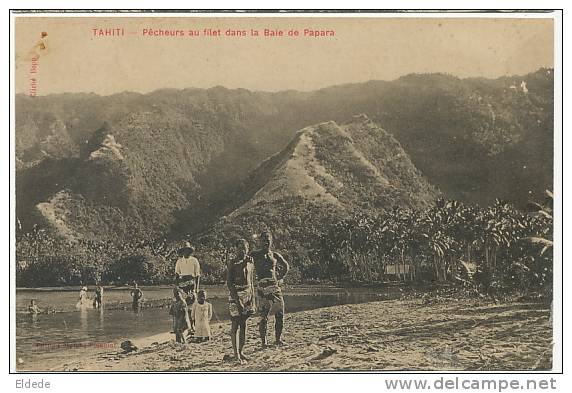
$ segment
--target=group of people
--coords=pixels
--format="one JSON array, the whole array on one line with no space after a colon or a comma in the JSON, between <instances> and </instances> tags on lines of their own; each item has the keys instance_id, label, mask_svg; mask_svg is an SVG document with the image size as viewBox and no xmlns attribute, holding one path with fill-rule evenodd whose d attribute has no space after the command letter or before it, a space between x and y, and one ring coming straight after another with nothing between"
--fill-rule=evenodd
<instances>
[{"instance_id":1,"label":"group of people","mask_svg":"<svg viewBox=\"0 0 572 393\"><path fill-rule=\"evenodd\" d=\"M236 243L236 254L228 263L226 280L229 293L229 312L231 320L231 340L235 358L241 363L248 360L243 351L246 339L247 320L258 312L260 317L259 330L262 348L267 347L267 329L269 317L275 315L275 345L283 345L282 336L285 308L281 287L282 280L289 271L289 265L282 255L272 249L272 234L267 231L260 235L261 249L252 251L247 240L239 239ZM199 289L201 273L199 261L193 255L194 249L188 242L179 250L175 268L176 284L172 294L174 298L169 311L173 318L173 329L177 342L185 343L190 337L195 342L208 341L211 337L210 321L213 315L213 307L207 300L207 292L203 289ZM143 292L135 282L130 292L133 311L138 312L143 300ZM93 293L92 304L94 308L101 308L103 303L103 286L97 285ZM76 308L85 309L89 303L88 288L82 286ZM41 311L32 299L28 311L33 315Z\"/></svg>"},{"instance_id":2,"label":"group of people","mask_svg":"<svg viewBox=\"0 0 572 393\"><path fill-rule=\"evenodd\" d=\"M261 248L251 252L248 241L240 238L236 244L236 256L227 264L227 285L229 292L229 312L231 319L231 338L235 359L241 363L248 360L243 351L246 340L247 320L258 312L260 316L259 329L262 348L267 347L267 329L269 317L275 315L275 345L283 345L282 336L285 308L283 296L280 286L289 269L289 265L282 255L272 250L272 236L270 232L265 232L260 236ZM179 256L175 268L177 286L174 291L175 301L171 308L171 313L174 317L174 330L178 342L185 342L185 330L196 339L210 339L209 321L212 316L212 305L206 301L206 291L198 290L200 279L200 266L198 261L193 255L194 249L187 243L179 252Z\"/></svg>"},{"instance_id":3,"label":"group of people","mask_svg":"<svg viewBox=\"0 0 572 393\"><path fill-rule=\"evenodd\" d=\"M174 290L174 296L175 300L171 307L170 312L174 319L173 326L174 333L176 334L176 341L184 343L186 340L184 336L186 330L188 332L188 337L192 337L195 342L209 341L211 336L210 323L213 313L212 305L207 300L207 294L205 290L199 290L200 276L201 276L200 265L196 257L193 256L194 248L187 242L183 248L179 249L179 255L175 267L175 273L177 284Z\"/></svg>"},{"instance_id":4,"label":"group of people","mask_svg":"<svg viewBox=\"0 0 572 393\"><path fill-rule=\"evenodd\" d=\"M78 301L75 305L76 309L80 310L84 310L89 307L89 303L90 299L88 293L88 289L86 286L82 286L80 289ZM101 285L97 285L94 290L92 301L93 308L101 309L103 302L103 288ZM28 308L28 313L33 316L42 312L42 310L38 306L35 299L31 299ZM53 308L49 309L45 309L43 312L46 313L54 313L57 311Z\"/></svg>"}]
</instances>

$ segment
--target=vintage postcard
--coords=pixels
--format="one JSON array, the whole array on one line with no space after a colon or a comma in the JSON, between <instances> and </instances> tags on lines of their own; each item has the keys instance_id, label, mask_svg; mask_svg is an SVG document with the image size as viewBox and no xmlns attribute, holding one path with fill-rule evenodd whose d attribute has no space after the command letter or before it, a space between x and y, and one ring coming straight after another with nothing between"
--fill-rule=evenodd
<instances>
[{"instance_id":1,"label":"vintage postcard","mask_svg":"<svg viewBox=\"0 0 572 393\"><path fill-rule=\"evenodd\" d=\"M12 151L14 256L11 263L15 311L11 322L14 344L10 362L14 372L472 372L561 371L561 262L554 224L561 178L554 159L562 133L554 108L560 94L559 11L391 12L313 12L21 11L12 11Z\"/></svg>"}]
</instances>

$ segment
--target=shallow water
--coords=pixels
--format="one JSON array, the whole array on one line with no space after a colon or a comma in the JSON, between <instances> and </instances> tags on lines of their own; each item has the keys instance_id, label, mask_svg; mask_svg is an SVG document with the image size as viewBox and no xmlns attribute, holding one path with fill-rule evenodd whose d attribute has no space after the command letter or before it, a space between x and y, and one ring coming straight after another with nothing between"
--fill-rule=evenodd
<instances>
[{"instance_id":1,"label":"shallow water","mask_svg":"<svg viewBox=\"0 0 572 393\"><path fill-rule=\"evenodd\" d=\"M118 349L119 343L125 339L136 339L170 331L172 322L166 307L142 308L137 314L129 308L130 292L129 288L108 290L104 291L104 307L100 309L87 308L78 311L75 307L78 297L79 289L27 289L17 290L16 347L19 370L48 370L64 363L68 360L74 360L88 353L108 351L112 348ZM398 297L398 291L389 289L339 288L311 287L286 288L284 292L287 313L343 304L360 303ZM213 323L228 320L228 291L222 286L202 287L207 290L209 299L214 309ZM171 298L172 291L171 287L142 287L145 300L152 301ZM25 313L31 298L35 300L41 310L54 309L59 312L32 316ZM127 306L123 310L123 302Z\"/></svg>"}]
</instances>

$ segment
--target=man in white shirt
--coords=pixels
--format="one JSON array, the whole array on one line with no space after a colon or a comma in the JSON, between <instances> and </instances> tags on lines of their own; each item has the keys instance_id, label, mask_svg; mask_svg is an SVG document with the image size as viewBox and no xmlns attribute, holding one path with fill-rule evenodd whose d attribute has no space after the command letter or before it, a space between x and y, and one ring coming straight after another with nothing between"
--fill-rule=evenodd
<instances>
[{"instance_id":1,"label":"man in white shirt","mask_svg":"<svg viewBox=\"0 0 572 393\"><path fill-rule=\"evenodd\" d=\"M198 260L192 254L194 253L194 249L188 241L183 248L179 249L179 257L176 263L175 268L176 281L179 288L183 290L187 296L187 303L190 307L195 299L195 294L199 287L200 275L200 266Z\"/></svg>"}]
</instances>

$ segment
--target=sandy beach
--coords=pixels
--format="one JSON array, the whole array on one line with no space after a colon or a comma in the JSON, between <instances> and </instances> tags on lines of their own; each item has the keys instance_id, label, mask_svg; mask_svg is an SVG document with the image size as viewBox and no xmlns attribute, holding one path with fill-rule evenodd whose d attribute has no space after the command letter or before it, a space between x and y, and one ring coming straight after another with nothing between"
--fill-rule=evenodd
<instances>
[{"instance_id":1,"label":"sandy beach","mask_svg":"<svg viewBox=\"0 0 572 393\"><path fill-rule=\"evenodd\" d=\"M94 355L59 366L51 371L180 371L184 372L227 371L330 371L413 370L549 370L552 366L552 330L549 307L539 303L522 302L498 304L481 300L451 299L431 299L397 300L337 306L288 314L284 336L287 346L259 349L257 318L250 319L245 352L250 359L245 365L233 361L228 322L212 324L213 336L209 343L175 344L173 334L166 333L133 341L140 349L125 355L120 349Z\"/></svg>"}]
</instances>

